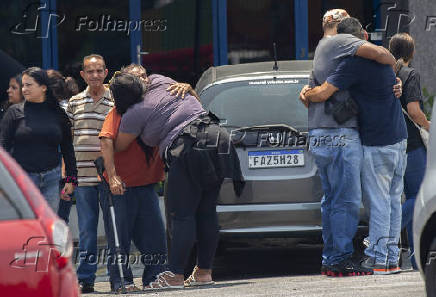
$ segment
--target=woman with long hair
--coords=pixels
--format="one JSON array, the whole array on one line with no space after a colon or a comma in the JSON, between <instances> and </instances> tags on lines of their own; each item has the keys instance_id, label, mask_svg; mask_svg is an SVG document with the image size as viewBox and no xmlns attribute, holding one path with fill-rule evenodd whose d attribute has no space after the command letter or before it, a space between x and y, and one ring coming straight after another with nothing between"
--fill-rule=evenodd
<instances>
[{"instance_id":1,"label":"woman with long hair","mask_svg":"<svg viewBox=\"0 0 436 297\"><path fill-rule=\"evenodd\" d=\"M53 85L54 81L49 78L46 71L36 67L31 67L22 72L22 91L25 101L10 107L6 113L0 125L0 143L15 159L29 175L46 199L51 208L56 212L59 204L59 182L61 177L60 160L60 154L64 158L67 177L63 191L67 194L71 194L77 181L77 173L76 162L72 143L71 124L63 109L61 109L53 93Z\"/></svg>"},{"instance_id":2,"label":"woman with long hair","mask_svg":"<svg viewBox=\"0 0 436 297\"><path fill-rule=\"evenodd\" d=\"M421 184L424 177L426 165L426 148L421 138L420 133L415 124L419 125L428 131L430 124L423 111L423 100L421 90L420 77L418 73L410 64L413 58L415 51L415 43L412 37L406 33L401 33L393 36L390 41L389 48L391 52L397 60L397 76L403 81L403 93L400 99L404 111L404 115L408 130L407 165L404 177L404 191L406 200L402 207L402 229L406 228L408 236L408 241L411 251L411 260L413 268L417 269L416 262L413 253L413 238L412 229L414 205Z\"/></svg>"}]
</instances>

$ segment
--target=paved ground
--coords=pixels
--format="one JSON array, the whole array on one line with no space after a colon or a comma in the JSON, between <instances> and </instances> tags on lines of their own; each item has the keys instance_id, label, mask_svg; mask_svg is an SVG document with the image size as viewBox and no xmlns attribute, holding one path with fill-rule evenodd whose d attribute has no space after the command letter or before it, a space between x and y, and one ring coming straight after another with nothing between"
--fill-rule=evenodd
<instances>
[{"instance_id":1,"label":"paved ground","mask_svg":"<svg viewBox=\"0 0 436 297\"><path fill-rule=\"evenodd\" d=\"M395 297L416 297L425 296L424 287L423 283L418 272L405 272L397 275L385 276L371 276L357 277L335 278L324 277L320 275L263 278L247 279L232 281L219 281L214 287L197 289L188 289L155 293L142 293L128 294L124 296L208 296L212 297L217 296L227 296L231 297L244 296L299 296L303 297L336 296L353 297L351 296L368 297ZM96 289L100 293L85 295L98 297L103 296L113 296L110 294L101 294L110 290L107 282L96 284ZM136 279L135 282L140 286L140 279Z\"/></svg>"},{"instance_id":2,"label":"paved ground","mask_svg":"<svg viewBox=\"0 0 436 297\"><path fill-rule=\"evenodd\" d=\"M398 297L416 297L425 296L424 284L418 272L407 271L396 275L384 276L372 276L333 278L319 275L319 262L321 251L320 246L314 245L300 246L292 249L287 247L288 242L270 242L266 245L257 244L255 240L251 247L243 247L229 249L217 256L215 262L214 279L218 282L214 287L195 289L188 289L155 293L154 292L129 294L124 296L227 296L235 297L240 296L300 296L304 297L319 296L329 296ZM83 295L92 297L113 296L109 292L109 283L105 281L96 283L95 287L98 293ZM106 280L104 268L101 266L99 281ZM137 266L134 272L135 276L140 276L141 268ZM135 282L138 287L142 287L140 278L136 278Z\"/></svg>"}]
</instances>

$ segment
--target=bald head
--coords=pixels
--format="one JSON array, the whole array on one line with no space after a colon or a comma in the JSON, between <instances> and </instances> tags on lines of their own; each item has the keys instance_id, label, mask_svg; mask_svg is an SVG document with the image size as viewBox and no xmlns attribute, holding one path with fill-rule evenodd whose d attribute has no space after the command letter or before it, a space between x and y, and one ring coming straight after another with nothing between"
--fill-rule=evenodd
<instances>
[{"instance_id":1,"label":"bald head","mask_svg":"<svg viewBox=\"0 0 436 297\"><path fill-rule=\"evenodd\" d=\"M83 59L82 65L82 69L84 70L87 64L92 63L97 63L102 64L105 69L106 69L106 67L104 59L101 55L95 54L90 54L92 55L85 56Z\"/></svg>"}]
</instances>

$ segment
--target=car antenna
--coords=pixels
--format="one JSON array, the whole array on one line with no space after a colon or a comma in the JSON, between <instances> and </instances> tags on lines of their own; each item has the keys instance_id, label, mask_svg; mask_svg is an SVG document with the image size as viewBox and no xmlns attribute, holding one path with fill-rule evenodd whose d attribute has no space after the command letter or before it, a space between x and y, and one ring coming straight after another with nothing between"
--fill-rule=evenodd
<instances>
[{"instance_id":1,"label":"car antenna","mask_svg":"<svg viewBox=\"0 0 436 297\"><path fill-rule=\"evenodd\" d=\"M274 64L273 69L274 71L278 71L279 67L278 69L277 57L277 53L276 44L274 41L273 46L274 60Z\"/></svg>"}]
</instances>

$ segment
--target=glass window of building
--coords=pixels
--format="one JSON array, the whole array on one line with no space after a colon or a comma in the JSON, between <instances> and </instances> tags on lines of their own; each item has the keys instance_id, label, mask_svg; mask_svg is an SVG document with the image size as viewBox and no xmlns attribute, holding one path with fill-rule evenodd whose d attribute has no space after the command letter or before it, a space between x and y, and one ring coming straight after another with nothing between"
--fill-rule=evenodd
<instances>
[{"instance_id":1,"label":"glass window of building","mask_svg":"<svg viewBox=\"0 0 436 297\"><path fill-rule=\"evenodd\" d=\"M119 70L123 65L127 65L131 63L130 52L129 23L129 1L107 0L103 2L84 0L78 0L74 1L57 1L59 13L65 13L66 17L65 22L58 26L59 64L59 69L66 76L73 76L79 84L81 90L85 87L84 83L79 74L83 57L92 53L100 54L104 57L109 73L107 81L110 79L114 71Z\"/></svg>"},{"instance_id":2,"label":"glass window of building","mask_svg":"<svg viewBox=\"0 0 436 297\"><path fill-rule=\"evenodd\" d=\"M228 58L229 64L234 64L265 61L272 61L274 57L273 52L273 43L275 42L277 46L277 54L279 60L288 60L295 59L294 6L294 1L276 0L253 0L249 1L237 0L227 1L228 47Z\"/></svg>"},{"instance_id":3,"label":"glass window of building","mask_svg":"<svg viewBox=\"0 0 436 297\"><path fill-rule=\"evenodd\" d=\"M211 1L197 0L163 0L147 1L143 0L141 3L141 21L144 21L145 26L142 31L142 51L149 53L142 56L142 63L147 69L148 73L157 73L166 75L180 82L187 82L194 86L200 75L209 67L213 65L213 53L212 12Z\"/></svg>"}]
</instances>

